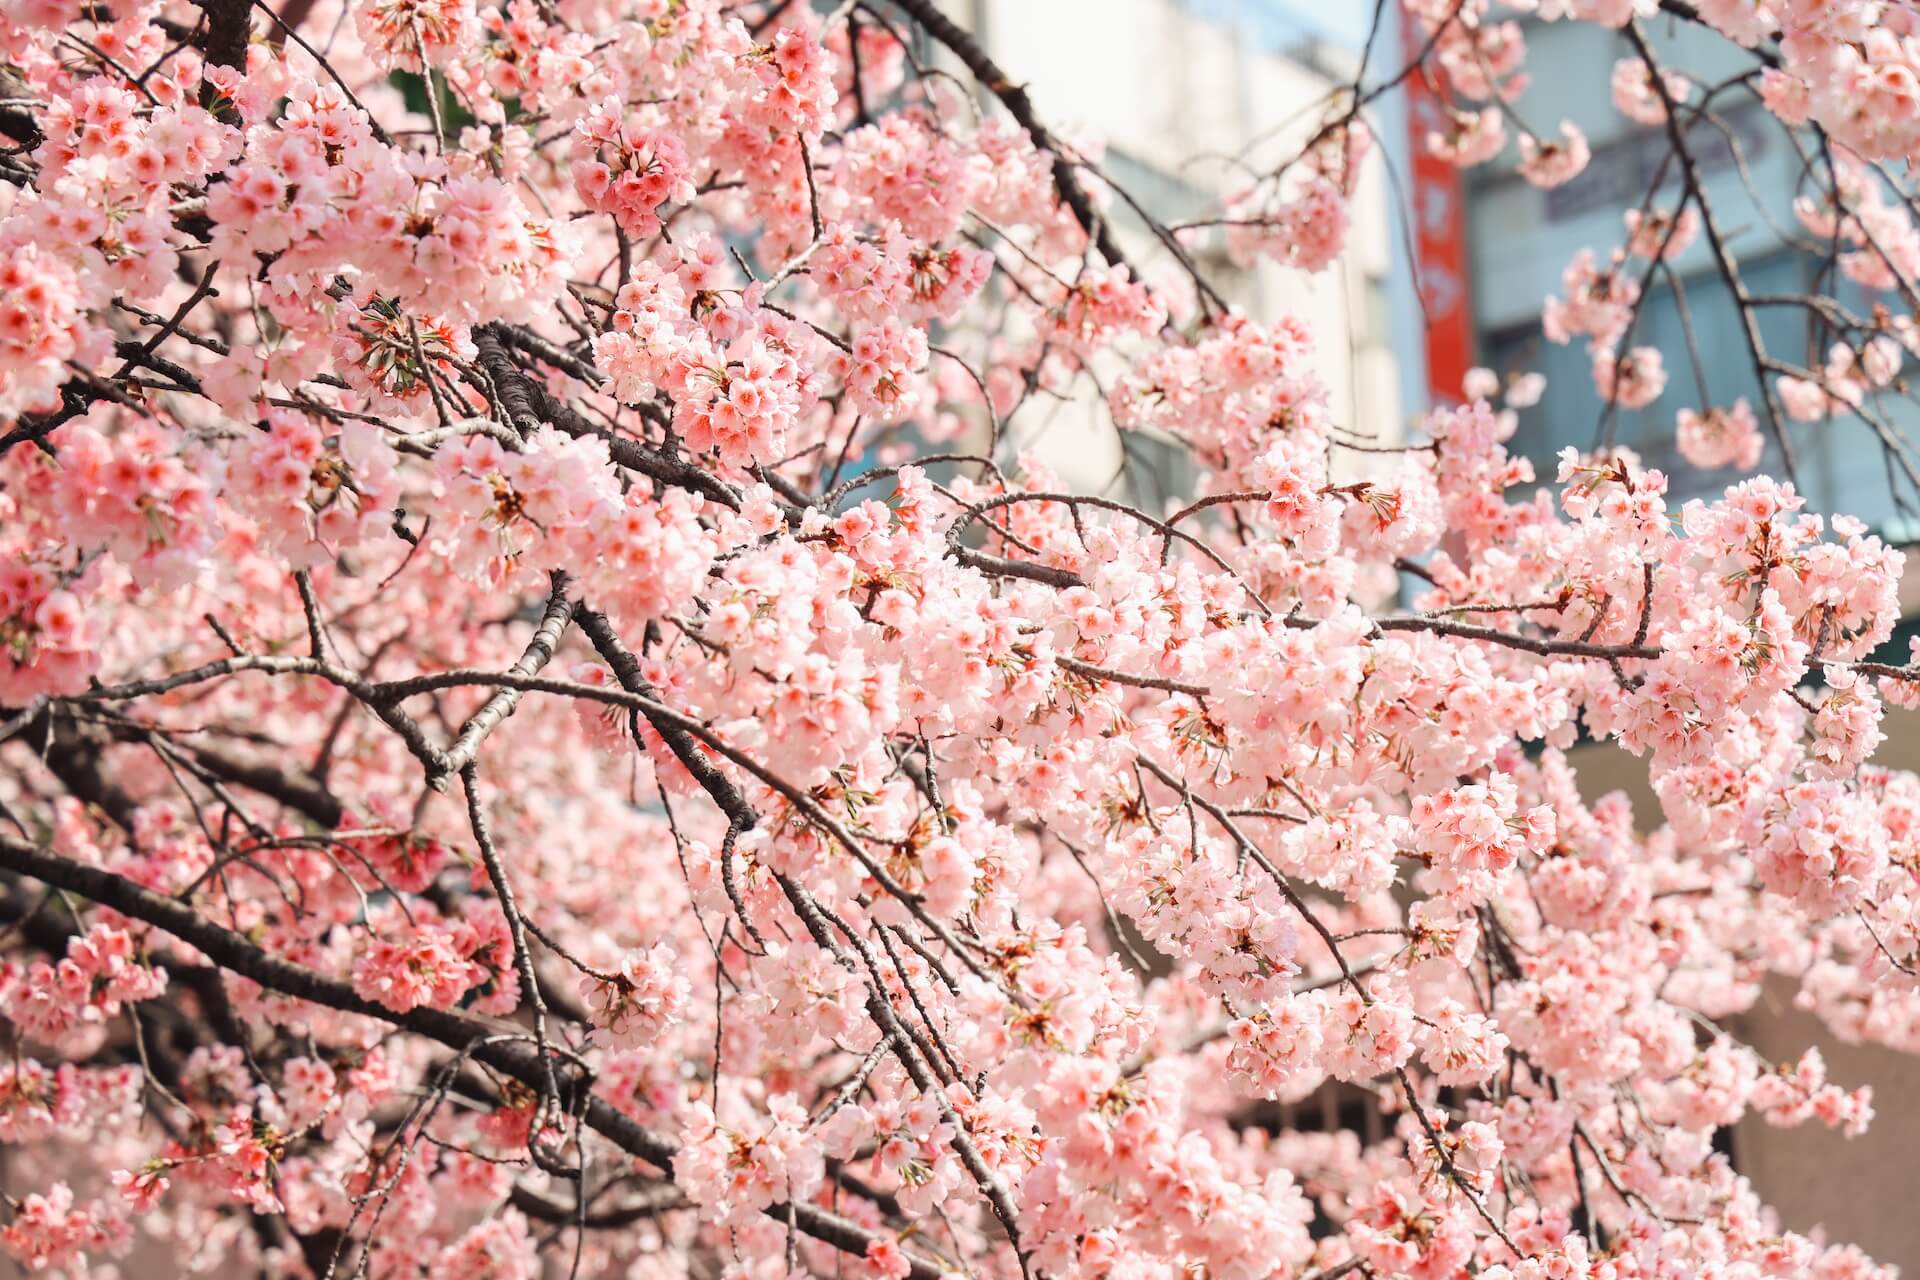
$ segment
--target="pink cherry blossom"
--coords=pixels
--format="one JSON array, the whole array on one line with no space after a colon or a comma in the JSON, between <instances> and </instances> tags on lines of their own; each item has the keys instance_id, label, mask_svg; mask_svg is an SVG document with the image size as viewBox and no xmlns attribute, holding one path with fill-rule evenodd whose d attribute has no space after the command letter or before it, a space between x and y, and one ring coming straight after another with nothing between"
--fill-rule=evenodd
<instances>
[{"instance_id":1,"label":"pink cherry blossom","mask_svg":"<svg viewBox=\"0 0 1920 1280\"><path fill-rule=\"evenodd\" d=\"M1252 127L1233 161L1179 165L1193 210L1169 226L1132 166L928 0L834 6L700 0L395 0L195 11L24 0L0 11L0 437L0 862L11 912L0 948L0 1136L12 1149L0 1249L25 1272L227 1268L287 1280L326 1269L378 1277L1104 1278L1889 1276L1857 1249L1791 1228L1712 1148L1727 1126L1872 1123L1872 1091L1798 1042L1765 1054L1740 1036L1766 1002L1790 1002L1843 1040L1920 1053L1920 779L1879 759L1920 698L1920 665L1882 653L1902 615L1904 552L1760 465L1812 433L1884 445L1898 487L1920 243L1908 170L1920 147L1920 20L1875 0L1404 1L1355 90ZM1347 285L1376 270L1365 193L1397 178L1390 94L1412 94L1419 166L1513 164L1516 200L1563 210L1620 195L1574 123L1535 134L1529 43L1608 50L1568 92L1622 113L1661 175L1574 221L1539 333L1584 345L1596 388L1546 387L1521 343L1400 423L1350 416L1323 359L1350 344L1235 275ZM1790 228L1831 262L1800 294L1764 289L1700 136L1734 93L1798 164ZM1715 404L1647 310L1686 270L1721 277L1727 342L1766 385ZM1548 467L1524 449L1571 398L1593 406L1601 436ZM1656 808L1592 787L1592 743L1623 751ZM1112 486L1086 476L1094 436L1134 463ZM1346 1101L1378 1109L1360 1129L1313 1123ZM1144 454L1181 459L1142 507Z\"/></svg>"}]
</instances>

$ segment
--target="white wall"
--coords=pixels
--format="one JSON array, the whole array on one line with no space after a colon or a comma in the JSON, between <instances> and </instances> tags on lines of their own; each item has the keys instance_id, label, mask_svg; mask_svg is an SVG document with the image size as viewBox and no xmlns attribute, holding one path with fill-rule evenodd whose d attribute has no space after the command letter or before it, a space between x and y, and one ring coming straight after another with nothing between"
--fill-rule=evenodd
<instances>
[{"instance_id":1,"label":"white wall","mask_svg":"<svg viewBox=\"0 0 1920 1280\"><path fill-rule=\"evenodd\" d=\"M1160 180L1125 185L1151 209L1155 198L1187 208L1152 210L1165 220L1217 211L1222 196L1246 179L1240 160L1268 168L1292 156L1318 126L1327 96L1351 78L1260 47L1251 30L1202 17L1174 0L949 0L945 7L959 23L981 32L989 53L1011 79L1027 86L1041 120L1053 131L1088 149L1106 145L1108 171L1149 167ZM1215 243L1195 252L1221 295L1258 319L1300 315L1320 338L1314 369L1328 387L1334 421L1388 443L1405 435L1398 363L1386 332L1386 283L1397 255L1388 184L1377 154L1367 165L1354 207L1348 257L1317 277L1263 263L1249 270L1233 267ZM1093 490L1106 486L1122 465L1121 449L1103 409L1092 405L1032 404L1019 418L1016 435L1069 482ZM1153 280L1178 272L1170 254L1116 208L1116 230L1129 257Z\"/></svg>"}]
</instances>

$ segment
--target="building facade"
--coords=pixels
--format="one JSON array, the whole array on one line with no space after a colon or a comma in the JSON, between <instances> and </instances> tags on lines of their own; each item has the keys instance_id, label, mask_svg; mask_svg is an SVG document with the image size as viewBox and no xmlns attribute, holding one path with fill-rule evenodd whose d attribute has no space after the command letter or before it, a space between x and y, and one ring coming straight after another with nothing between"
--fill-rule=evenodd
<instances>
[{"instance_id":1,"label":"building facade","mask_svg":"<svg viewBox=\"0 0 1920 1280\"><path fill-rule=\"evenodd\" d=\"M1682 190L1683 169L1670 160L1666 125L1635 123L1614 106L1609 84L1616 61L1634 56L1626 37L1593 23L1526 23L1530 84L1513 109L1531 130L1550 137L1568 120L1586 133L1593 157L1581 175L1548 191L1523 181L1507 159L1473 171L1468 185L1467 252L1480 359L1498 371L1536 369L1548 377L1547 394L1522 416L1514 447L1534 458L1549 459L1566 446L1624 445L1670 475L1678 499L1716 492L1734 479L1730 472L1700 472L1677 457L1672 444L1677 412L1745 397L1759 413L1764 392L1737 309L1703 234L1673 260L1674 273L1651 273L1639 322L1623 344L1659 348L1669 377L1664 394L1642 411L1609 410L1594 388L1590 354L1583 339L1562 346L1547 340L1539 323L1543 301L1562 292L1562 272L1583 247L1603 255L1627 236L1622 216L1657 188L1659 208L1674 208ZM1857 312L1872 305L1846 281L1815 284L1823 251L1802 228L1793 211L1808 157L1765 110L1750 82L1719 90L1685 131L1708 198L1749 294L1774 298L1827 290ZM1912 535L1896 517L1886 465L1870 428L1853 418L1790 426L1801 491L1814 511L1854 513L1898 542ZM1649 21L1647 34L1664 66L1685 67L1697 86L1719 86L1751 67L1752 59L1715 34L1668 17ZM1766 352L1797 366L1819 368L1828 354L1801 307L1772 306L1756 313ZM1781 475L1782 455L1770 439L1759 469ZM1644 262L1630 268L1636 283L1646 275ZM1920 425L1910 405L1901 426Z\"/></svg>"},{"instance_id":2,"label":"building facade","mask_svg":"<svg viewBox=\"0 0 1920 1280\"><path fill-rule=\"evenodd\" d=\"M1165 225L1216 216L1223 197L1246 171L1290 157L1319 124L1324 104L1354 77L1356 56L1312 24L1293 20L1287 6L1253 0L949 0L942 6L1016 83L1025 84L1046 127L1086 148L1102 170ZM1322 274L1311 275L1266 262L1243 268L1228 260L1219 228L1192 237L1195 262L1228 302L1260 320L1297 315L1321 338L1314 369L1328 388L1333 421L1389 442L1403 437L1408 404L1392 321L1402 272L1386 168L1378 154L1367 163L1355 200L1349 254ZM1152 510L1189 494L1193 475L1177 447L1142 436L1120 437L1090 388L1070 402L1030 403L1012 425L1015 449L1026 449L1075 489L1132 498ZM1178 270L1170 255L1119 199L1104 209L1129 257L1150 280L1173 281Z\"/></svg>"}]
</instances>

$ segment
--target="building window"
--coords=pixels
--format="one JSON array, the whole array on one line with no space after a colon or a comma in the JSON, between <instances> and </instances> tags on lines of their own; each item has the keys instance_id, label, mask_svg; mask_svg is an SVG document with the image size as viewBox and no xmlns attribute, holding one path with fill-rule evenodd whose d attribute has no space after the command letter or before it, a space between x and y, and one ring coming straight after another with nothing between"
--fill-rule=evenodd
<instances>
[{"instance_id":1,"label":"building window","mask_svg":"<svg viewBox=\"0 0 1920 1280\"><path fill-rule=\"evenodd\" d=\"M1670 505L1717 495L1741 477L1728 470L1702 471L1679 457L1674 445L1675 417L1680 410L1702 408L1701 383L1704 379L1707 404L1724 405L1745 397L1765 425L1764 394L1730 290L1716 270L1708 269L1683 281L1683 295L1700 366L1696 369L1679 300L1664 280L1650 287L1628 346L1652 346L1661 351L1668 379L1665 393L1644 411L1609 408L1594 390L1589 350L1581 339L1561 346L1546 341L1537 322L1485 334L1481 344L1486 363L1501 374L1535 369L1547 375L1548 389L1538 404L1522 412L1510 449L1533 460L1543 482L1553 481L1556 453L1570 445L1585 452L1613 443L1634 450L1645 464L1668 473ZM1826 423L1789 424L1802 490L1815 510L1853 514L1879 527L1889 526L1895 514L1879 444L1865 425L1851 418ZM1805 311L1791 307L1769 307L1756 312L1768 353L1793 363L1820 365L1825 350L1812 350ZM1803 256L1785 251L1742 266L1742 278L1751 295L1805 293L1811 263ZM1785 470L1771 433L1758 471L1778 476Z\"/></svg>"}]
</instances>

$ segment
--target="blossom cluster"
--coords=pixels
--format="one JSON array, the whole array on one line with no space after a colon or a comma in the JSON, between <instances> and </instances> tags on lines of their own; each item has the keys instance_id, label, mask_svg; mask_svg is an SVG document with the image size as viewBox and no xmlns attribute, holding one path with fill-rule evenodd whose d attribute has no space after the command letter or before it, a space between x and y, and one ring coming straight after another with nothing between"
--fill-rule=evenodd
<instances>
[{"instance_id":1,"label":"blossom cluster","mask_svg":"<svg viewBox=\"0 0 1920 1280\"><path fill-rule=\"evenodd\" d=\"M927 0L834 7L693 0L389 0L252 8L50 2L0 6L0 190L0 1002L17 1051L0 1069L0 1141L23 1192L0 1212L0 1249L28 1269L95 1275L140 1243L197 1272L224 1263L266 1276L899 1278L1628 1277L1890 1274L1846 1245L1782 1228L1713 1142L1743 1120L1861 1132L1874 1099L1811 1049L1779 1062L1740 1038L1741 1016L1781 989L1841 1039L1920 1053L1920 779L1875 763L1890 718L1920 708L1920 666L1882 661L1899 616L1903 552L1759 467L1789 421L1872 413L1920 342L1903 305L1920 238L1889 167L1915 153L1915 22L1869 0L1700 2L1673 16L1730 45L1771 118L1832 144L1795 216L1875 305L1734 404L1689 402L1637 319L1655 275L1723 240L1698 190L1647 201L1571 262L1540 320L1551 342L1585 341L1599 401L1631 411L1670 403L1679 462L1740 473L1718 490L1682 488L1647 456L1603 442L1540 476L1512 442L1542 379L1477 370L1407 438L1335 415L1308 324L1228 307L1189 248L1311 272L1335 268L1377 157L1359 100L1333 101L1288 159L1238 168L1213 217L1133 238L1098 150L1037 125L1031 100ZM1513 152L1527 182L1571 183L1592 153L1573 125L1540 137L1519 122L1527 27L1480 0L1409 0L1422 81L1445 99L1428 147L1461 166ZM1194 491L1164 510L1070 488L1019 447L1062 406L1190 457ZM1710 89L1641 38L1642 0L1537 0L1535 17L1618 28L1636 53L1602 74L1619 111L1663 137ZM1637 756L1658 806L1591 794L1576 770L1590 740ZM1294 1118L1363 1096L1381 1113L1359 1131L1311 1132ZM985 96L924 59L909 28L953 51Z\"/></svg>"}]
</instances>

